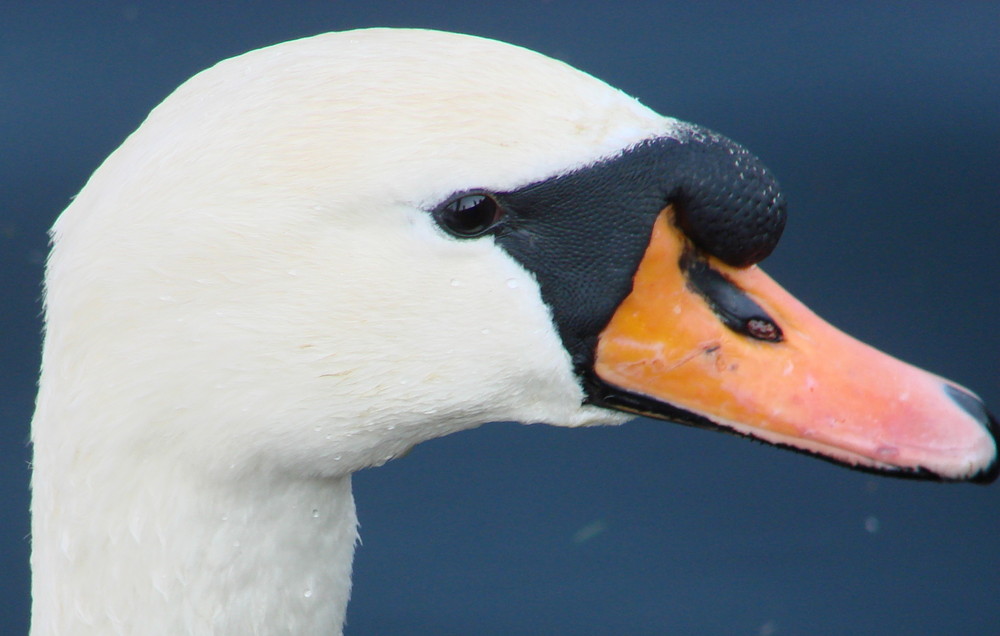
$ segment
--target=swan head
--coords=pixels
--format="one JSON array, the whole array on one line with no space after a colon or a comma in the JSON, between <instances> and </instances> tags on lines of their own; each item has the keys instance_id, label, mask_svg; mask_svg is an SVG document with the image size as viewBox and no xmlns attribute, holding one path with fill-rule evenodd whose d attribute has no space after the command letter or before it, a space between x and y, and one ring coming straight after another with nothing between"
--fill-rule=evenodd
<instances>
[{"instance_id":1,"label":"swan head","mask_svg":"<svg viewBox=\"0 0 1000 636\"><path fill-rule=\"evenodd\" d=\"M590 76L525 49L477 38L429 31L376 29L323 35L263 49L218 64L179 87L102 165L54 226L46 277L46 332L33 437L34 633L131 633L151 623L166 633L335 633L345 615L356 526L349 474L386 461L424 440L498 420L573 426L620 423L635 413L743 434L855 467L906 476L988 481L996 477L996 423L971 392L863 346L819 320L755 265L773 250L784 226L785 204L776 181L758 159L721 135L655 113Z\"/></svg>"},{"instance_id":2,"label":"swan head","mask_svg":"<svg viewBox=\"0 0 1000 636\"><path fill-rule=\"evenodd\" d=\"M619 423L635 412L734 431L864 468L958 480L991 474L995 453L989 418L969 393L868 350L821 323L769 280L755 265L774 248L784 220L784 202L770 173L743 148L707 130L656 114L633 99L580 71L524 49L483 39L428 31L376 29L319 36L260 50L221 63L186 82L105 162L55 226L47 277L47 332L35 440L67 461L116 448L124 454L214 471L269 470L331 477L383 462L421 441L491 421L506 420L573 426ZM889 393L875 391L857 374L868 364L896 380Z\"/></svg>"}]
</instances>

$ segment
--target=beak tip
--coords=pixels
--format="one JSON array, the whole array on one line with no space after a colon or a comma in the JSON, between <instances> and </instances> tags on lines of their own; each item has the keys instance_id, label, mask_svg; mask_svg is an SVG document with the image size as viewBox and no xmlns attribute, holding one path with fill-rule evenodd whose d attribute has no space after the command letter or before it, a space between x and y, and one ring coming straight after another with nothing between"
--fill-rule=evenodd
<instances>
[{"instance_id":1,"label":"beak tip","mask_svg":"<svg viewBox=\"0 0 1000 636\"><path fill-rule=\"evenodd\" d=\"M994 482L1000 474L1000 465L997 461L997 441L1000 431L996 418L987 410L983 402L976 396L962 389L950 384L944 384L944 390L949 399L976 421L990 437L992 442L992 456L977 473L969 477L969 481L982 484L988 484Z\"/></svg>"}]
</instances>

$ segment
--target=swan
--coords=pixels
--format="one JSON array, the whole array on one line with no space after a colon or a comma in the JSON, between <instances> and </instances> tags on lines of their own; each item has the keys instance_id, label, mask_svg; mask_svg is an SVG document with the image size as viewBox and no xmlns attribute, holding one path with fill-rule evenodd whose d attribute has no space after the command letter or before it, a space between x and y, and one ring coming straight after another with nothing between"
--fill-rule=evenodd
<instances>
[{"instance_id":1,"label":"swan","mask_svg":"<svg viewBox=\"0 0 1000 636\"><path fill-rule=\"evenodd\" d=\"M638 414L745 435L864 470L945 480L991 481L996 475L996 424L973 393L868 348L818 319L756 266L775 246L785 221L785 202L771 173L751 153L715 132L660 115L590 76L532 51L482 38L423 30L372 29L320 35L261 49L222 62L185 82L103 163L53 226L46 272L43 360L32 434L32 634L342 634L358 532L350 475L400 456L417 443L494 420L574 427L621 423Z\"/></svg>"}]
</instances>

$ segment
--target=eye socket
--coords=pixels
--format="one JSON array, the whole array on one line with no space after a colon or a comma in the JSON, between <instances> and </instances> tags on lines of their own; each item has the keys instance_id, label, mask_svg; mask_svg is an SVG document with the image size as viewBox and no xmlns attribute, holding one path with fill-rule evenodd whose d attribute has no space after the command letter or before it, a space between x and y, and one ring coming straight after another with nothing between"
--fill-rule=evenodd
<instances>
[{"instance_id":1,"label":"eye socket","mask_svg":"<svg viewBox=\"0 0 1000 636\"><path fill-rule=\"evenodd\" d=\"M452 234L461 238L470 238L480 236L492 228L500 221L504 214L504 210L490 194L483 192L471 192L456 196L437 208L434 214L439 224Z\"/></svg>"}]
</instances>

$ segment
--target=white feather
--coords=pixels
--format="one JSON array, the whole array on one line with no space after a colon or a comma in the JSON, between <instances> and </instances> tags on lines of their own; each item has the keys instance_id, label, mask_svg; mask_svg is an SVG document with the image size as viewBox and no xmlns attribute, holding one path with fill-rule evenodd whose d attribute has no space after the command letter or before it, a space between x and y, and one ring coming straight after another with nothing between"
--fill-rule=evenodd
<instances>
[{"instance_id":1,"label":"white feather","mask_svg":"<svg viewBox=\"0 0 1000 636\"><path fill-rule=\"evenodd\" d=\"M101 166L54 227L46 296L47 327L37 411L33 422L33 634L339 634L347 602L356 526L349 474L382 463L421 441L498 419L572 426L623 421L617 413L581 406L582 393L532 276L490 241L457 241L437 229L426 210L455 192L474 187L510 189L577 168L679 127L598 80L538 54L488 40L429 31L367 30L318 36L252 52L221 63L186 82Z\"/></svg>"}]
</instances>

